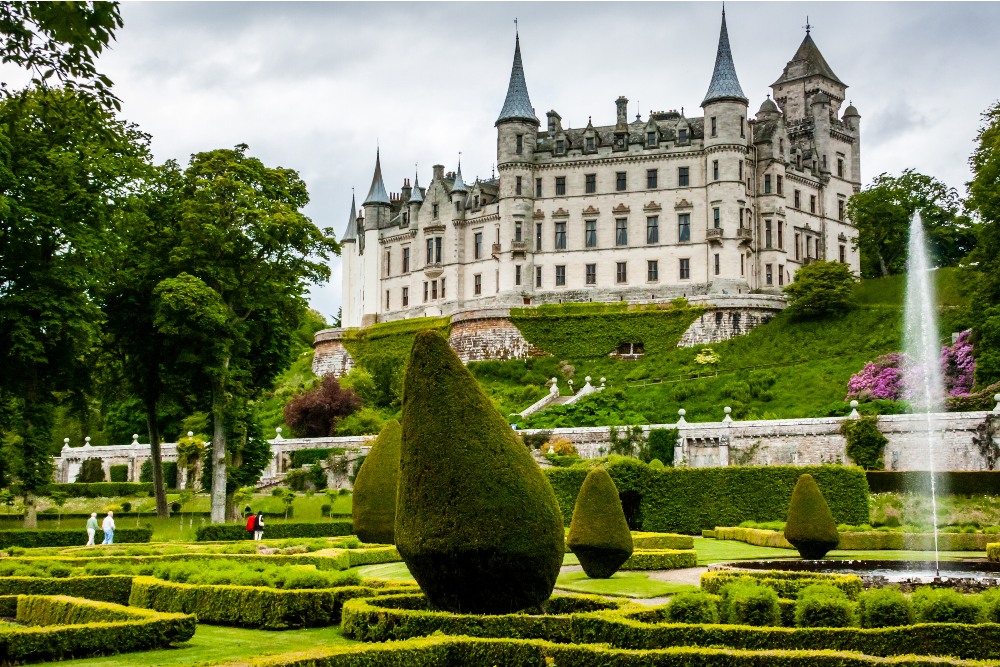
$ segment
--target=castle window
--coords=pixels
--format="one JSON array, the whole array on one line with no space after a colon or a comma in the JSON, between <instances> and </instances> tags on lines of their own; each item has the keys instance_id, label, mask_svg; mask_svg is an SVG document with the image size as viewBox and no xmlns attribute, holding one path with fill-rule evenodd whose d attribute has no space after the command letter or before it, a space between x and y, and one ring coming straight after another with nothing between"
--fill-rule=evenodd
<instances>
[{"instance_id":1,"label":"castle window","mask_svg":"<svg viewBox=\"0 0 1000 667\"><path fill-rule=\"evenodd\" d=\"M474 199L474 209L479 209L480 207L480 196L475 194Z\"/></svg>"},{"instance_id":2,"label":"castle window","mask_svg":"<svg viewBox=\"0 0 1000 667\"><path fill-rule=\"evenodd\" d=\"M647 244L655 244L659 242L658 225L658 216L647 217Z\"/></svg>"},{"instance_id":3,"label":"castle window","mask_svg":"<svg viewBox=\"0 0 1000 667\"><path fill-rule=\"evenodd\" d=\"M390 309L390 290L386 290L385 293L385 309L388 310Z\"/></svg>"},{"instance_id":4,"label":"castle window","mask_svg":"<svg viewBox=\"0 0 1000 667\"><path fill-rule=\"evenodd\" d=\"M745 118L741 117L740 120L740 134L741 138L746 136L745 135Z\"/></svg>"},{"instance_id":5,"label":"castle window","mask_svg":"<svg viewBox=\"0 0 1000 667\"><path fill-rule=\"evenodd\" d=\"M658 260L647 260L647 282L658 282Z\"/></svg>"},{"instance_id":6,"label":"castle window","mask_svg":"<svg viewBox=\"0 0 1000 667\"><path fill-rule=\"evenodd\" d=\"M423 301L426 303L428 300L428 282L424 280L423 287Z\"/></svg>"},{"instance_id":7,"label":"castle window","mask_svg":"<svg viewBox=\"0 0 1000 667\"><path fill-rule=\"evenodd\" d=\"M519 134L516 137L516 145L515 150L516 154L523 154L523 135Z\"/></svg>"},{"instance_id":8,"label":"castle window","mask_svg":"<svg viewBox=\"0 0 1000 667\"><path fill-rule=\"evenodd\" d=\"M784 143L783 139L779 139L779 154L783 157L785 149L784 148Z\"/></svg>"},{"instance_id":9,"label":"castle window","mask_svg":"<svg viewBox=\"0 0 1000 667\"><path fill-rule=\"evenodd\" d=\"M426 264L433 264L434 254L434 242L433 238L428 238L426 242L427 246Z\"/></svg>"},{"instance_id":10,"label":"castle window","mask_svg":"<svg viewBox=\"0 0 1000 667\"><path fill-rule=\"evenodd\" d=\"M589 194L590 193L596 193L596 174L585 174L585 192Z\"/></svg>"},{"instance_id":11,"label":"castle window","mask_svg":"<svg viewBox=\"0 0 1000 667\"><path fill-rule=\"evenodd\" d=\"M773 285L773 273L772 264L766 264L765 270L766 280L766 285Z\"/></svg>"},{"instance_id":12,"label":"castle window","mask_svg":"<svg viewBox=\"0 0 1000 667\"><path fill-rule=\"evenodd\" d=\"M678 215L678 242L690 242L690 214L684 214Z\"/></svg>"},{"instance_id":13,"label":"castle window","mask_svg":"<svg viewBox=\"0 0 1000 667\"><path fill-rule=\"evenodd\" d=\"M474 274L474 295L478 296L482 294L482 274Z\"/></svg>"},{"instance_id":14,"label":"castle window","mask_svg":"<svg viewBox=\"0 0 1000 667\"><path fill-rule=\"evenodd\" d=\"M657 145L656 135L656 131L651 131L647 133L647 145L652 147Z\"/></svg>"},{"instance_id":15,"label":"castle window","mask_svg":"<svg viewBox=\"0 0 1000 667\"><path fill-rule=\"evenodd\" d=\"M440 283L440 295L441 299L445 299L445 278L441 278Z\"/></svg>"},{"instance_id":16,"label":"castle window","mask_svg":"<svg viewBox=\"0 0 1000 667\"><path fill-rule=\"evenodd\" d=\"M689 187L689 167L678 167L678 187Z\"/></svg>"},{"instance_id":17,"label":"castle window","mask_svg":"<svg viewBox=\"0 0 1000 667\"><path fill-rule=\"evenodd\" d=\"M596 220L587 220L585 223L585 246L588 248L592 248L597 247Z\"/></svg>"},{"instance_id":18,"label":"castle window","mask_svg":"<svg viewBox=\"0 0 1000 667\"><path fill-rule=\"evenodd\" d=\"M618 218L616 221L616 246L628 246L627 219L623 218Z\"/></svg>"},{"instance_id":19,"label":"castle window","mask_svg":"<svg viewBox=\"0 0 1000 667\"><path fill-rule=\"evenodd\" d=\"M784 222L778 220L777 229L777 245L778 249L784 249L783 238L783 234Z\"/></svg>"},{"instance_id":20,"label":"castle window","mask_svg":"<svg viewBox=\"0 0 1000 667\"><path fill-rule=\"evenodd\" d=\"M408 307L409 301L409 287L402 287L402 307Z\"/></svg>"},{"instance_id":21,"label":"castle window","mask_svg":"<svg viewBox=\"0 0 1000 667\"><path fill-rule=\"evenodd\" d=\"M522 265L515 265L515 285L520 286L522 282Z\"/></svg>"},{"instance_id":22,"label":"castle window","mask_svg":"<svg viewBox=\"0 0 1000 667\"><path fill-rule=\"evenodd\" d=\"M801 194L799 189L795 189L793 195L793 208L797 209L801 209Z\"/></svg>"},{"instance_id":23,"label":"castle window","mask_svg":"<svg viewBox=\"0 0 1000 667\"><path fill-rule=\"evenodd\" d=\"M771 174L764 174L764 194L771 194Z\"/></svg>"},{"instance_id":24,"label":"castle window","mask_svg":"<svg viewBox=\"0 0 1000 667\"><path fill-rule=\"evenodd\" d=\"M405 275L410 272L410 248L405 246L402 250L402 271Z\"/></svg>"},{"instance_id":25,"label":"castle window","mask_svg":"<svg viewBox=\"0 0 1000 667\"><path fill-rule=\"evenodd\" d=\"M522 176L516 176L515 183L515 194L519 196L522 194Z\"/></svg>"},{"instance_id":26,"label":"castle window","mask_svg":"<svg viewBox=\"0 0 1000 667\"><path fill-rule=\"evenodd\" d=\"M555 250L562 250L566 249L566 222L555 222Z\"/></svg>"},{"instance_id":27,"label":"castle window","mask_svg":"<svg viewBox=\"0 0 1000 667\"><path fill-rule=\"evenodd\" d=\"M843 178L845 173L845 162L843 156L838 156L837 161L837 176Z\"/></svg>"},{"instance_id":28,"label":"castle window","mask_svg":"<svg viewBox=\"0 0 1000 667\"><path fill-rule=\"evenodd\" d=\"M721 261L719 253L714 253L714 275L718 276L721 272Z\"/></svg>"},{"instance_id":29,"label":"castle window","mask_svg":"<svg viewBox=\"0 0 1000 667\"><path fill-rule=\"evenodd\" d=\"M586 137L586 150L589 151L594 151L595 149L594 137Z\"/></svg>"},{"instance_id":30,"label":"castle window","mask_svg":"<svg viewBox=\"0 0 1000 667\"><path fill-rule=\"evenodd\" d=\"M778 282L779 286L784 285L784 265L778 264Z\"/></svg>"},{"instance_id":31,"label":"castle window","mask_svg":"<svg viewBox=\"0 0 1000 667\"><path fill-rule=\"evenodd\" d=\"M714 159L713 164L713 180L718 181L719 179L719 161Z\"/></svg>"},{"instance_id":32,"label":"castle window","mask_svg":"<svg viewBox=\"0 0 1000 667\"><path fill-rule=\"evenodd\" d=\"M585 280L587 285L596 285L596 264L585 264Z\"/></svg>"},{"instance_id":33,"label":"castle window","mask_svg":"<svg viewBox=\"0 0 1000 667\"><path fill-rule=\"evenodd\" d=\"M535 274L535 284L536 288L542 288L542 267L536 267Z\"/></svg>"},{"instance_id":34,"label":"castle window","mask_svg":"<svg viewBox=\"0 0 1000 667\"><path fill-rule=\"evenodd\" d=\"M783 175L776 175L776 190L778 195L783 195Z\"/></svg>"},{"instance_id":35,"label":"castle window","mask_svg":"<svg viewBox=\"0 0 1000 667\"><path fill-rule=\"evenodd\" d=\"M536 197L542 197L542 179L540 178L536 178Z\"/></svg>"},{"instance_id":36,"label":"castle window","mask_svg":"<svg viewBox=\"0 0 1000 667\"><path fill-rule=\"evenodd\" d=\"M438 285L437 281L431 281L431 296L432 300L438 300Z\"/></svg>"},{"instance_id":37,"label":"castle window","mask_svg":"<svg viewBox=\"0 0 1000 667\"><path fill-rule=\"evenodd\" d=\"M802 169L802 155L800 152L796 154L796 168L801 171Z\"/></svg>"},{"instance_id":38,"label":"castle window","mask_svg":"<svg viewBox=\"0 0 1000 667\"><path fill-rule=\"evenodd\" d=\"M461 210L461 205L460 201L454 201L456 213L457 212Z\"/></svg>"},{"instance_id":39,"label":"castle window","mask_svg":"<svg viewBox=\"0 0 1000 667\"><path fill-rule=\"evenodd\" d=\"M616 267L616 283L622 284L627 283L627 262L617 262Z\"/></svg>"},{"instance_id":40,"label":"castle window","mask_svg":"<svg viewBox=\"0 0 1000 667\"><path fill-rule=\"evenodd\" d=\"M822 157L822 170L825 171L827 170L827 156L825 153Z\"/></svg>"},{"instance_id":41,"label":"castle window","mask_svg":"<svg viewBox=\"0 0 1000 667\"><path fill-rule=\"evenodd\" d=\"M812 238L808 236L806 238L806 259L812 257Z\"/></svg>"},{"instance_id":42,"label":"castle window","mask_svg":"<svg viewBox=\"0 0 1000 667\"><path fill-rule=\"evenodd\" d=\"M616 191L625 191L627 188L627 176L626 172L616 172Z\"/></svg>"},{"instance_id":43,"label":"castle window","mask_svg":"<svg viewBox=\"0 0 1000 667\"><path fill-rule=\"evenodd\" d=\"M678 143L686 143L688 140L688 129L679 129L678 132Z\"/></svg>"},{"instance_id":44,"label":"castle window","mask_svg":"<svg viewBox=\"0 0 1000 667\"><path fill-rule=\"evenodd\" d=\"M690 279L690 259L686 258L680 258L679 261L679 279L684 280Z\"/></svg>"},{"instance_id":45,"label":"castle window","mask_svg":"<svg viewBox=\"0 0 1000 667\"><path fill-rule=\"evenodd\" d=\"M738 164L738 176L739 180L743 181L743 172L744 174L743 165L744 167L742 159Z\"/></svg>"},{"instance_id":46,"label":"castle window","mask_svg":"<svg viewBox=\"0 0 1000 667\"><path fill-rule=\"evenodd\" d=\"M713 229L720 229L721 227L720 209L717 207L713 207Z\"/></svg>"},{"instance_id":47,"label":"castle window","mask_svg":"<svg viewBox=\"0 0 1000 667\"><path fill-rule=\"evenodd\" d=\"M839 247L839 261L842 263L846 263L846 246L842 244Z\"/></svg>"},{"instance_id":48,"label":"castle window","mask_svg":"<svg viewBox=\"0 0 1000 667\"><path fill-rule=\"evenodd\" d=\"M744 209L740 208L742 209L739 209L739 227L742 229L744 226ZM749 216L747 216L748 221L749 220Z\"/></svg>"},{"instance_id":49,"label":"castle window","mask_svg":"<svg viewBox=\"0 0 1000 667\"><path fill-rule=\"evenodd\" d=\"M765 248L772 248L772 221L768 218L765 222Z\"/></svg>"},{"instance_id":50,"label":"castle window","mask_svg":"<svg viewBox=\"0 0 1000 667\"><path fill-rule=\"evenodd\" d=\"M745 256L741 253L740 257L741 263L740 275L743 276L745 275Z\"/></svg>"},{"instance_id":51,"label":"castle window","mask_svg":"<svg viewBox=\"0 0 1000 667\"><path fill-rule=\"evenodd\" d=\"M838 220L843 221L845 218L845 205L846 203L844 199L838 199Z\"/></svg>"},{"instance_id":52,"label":"castle window","mask_svg":"<svg viewBox=\"0 0 1000 667\"><path fill-rule=\"evenodd\" d=\"M435 237L434 241L435 245L435 263L440 264L442 260L442 247L443 239L440 237Z\"/></svg>"},{"instance_id":53,"label":"castle window","mask_svg":"<svg viewBox=\"0 0 1000 667\"><path fill-rule=\"evenodd\" d=\"M439 218L439 204L435 203L433 205L433 216L434 220Z\"/></svg>"},{"instance_id":54,"label":"castle window","mask_svg":"<svg viewBox=\"0 0 1000 667\"><path fill-rule=\"evenodd\" d=\"M483 236L482 232L476 232L474 235L474 259L481 259L482 255L482 248Z\"/></svg>"},{"instance_id":55,"label":"castle window","mask_svg":"<svg viewBox=\"0 0 1000 667\"><path fill-rule=\"evenodd\" d=\"M515 221L515 233L514 242L522 242L522 221Z\"/></svg>"},{"instance_id":56,"label":"castle window","mask_svg":"<svg viewBox=\"0 0 1000 667\"><path fill-rule=\"evenodd\" d=\"M711 131L711 136L716 138L717 134L717 117L710 117Z\"/></svg>"},{"instance_id":57,"label":"castle window","mask_svg":"<svg viewBox=\"0 0 1000 667\"><path fill-rule=\"evenodd\" d=\"M556 154L563 154L565 151L565 140L556 140Z\"/></svg>"},{"instance_id":58,"label":"castle window","mask_svg":"<svg viewBox=\"0 0 1000 667\"><path fill-rule=\"evenodd\" d=\"M817 201L816 195L810 195L810 213L816 214L816 199Z\"/></svg>"},{"instance_id":59,"label":"castle window","mask_svg":"<svg viewBox=\"0 0 1000 667\"><path fill-rule=\"evenodd\" d=\"M566 193L566 180L565 176L559 176L555 178L555 192L556 196L564 196Z\"/></svg>"},{"instance_id":60,"label":"castle window","mask_svg":"<svg viewBox=\"0 0 1000 667\"><path fill-rule=\"evenodd\" d=\"M801 236L799 233L795 233L794 238L794 256L796 261L800 260L801 256L801 252L800 250L801 244Z\"/></svg>"},{"instance_id":61,"label":"castle window","mask_svg":"<svg viewBox=\"0 0 1000 667\"><path fill-rule=\"evenodd\" d=\"M565 286L566 282L566 269L565 265L557 265L555 268L555 282L556 286Z\"/></svg>"},{"instance_id":62,"label":"castle window","mask_svg":"<svg viewBox=\"0 0 1000 667\"><path fill-rule=\"evenodd\" d=\"M647 169L647 189L654 189L658 187L658 169Z\"/></svg>"},{"instance_id":63,"label":"castle window","mask_svg":"<svg viewBox=\"0 0 1000 667\"><path fill-rule=\"evenodd\" d=\"M387 249L385 253L385 260L384 275L387 277L391 275L391 250Z\"/></svg>"},{"instance_id":64,"label":"castle window","mask_svg":"<svg viewBox=\"0 0 1000 667\"><path fill-rule=\"evenodd\" d=\"M536 244L535 251L542 251L542 223L536 223Z\"/></svg>"}]
</instances>

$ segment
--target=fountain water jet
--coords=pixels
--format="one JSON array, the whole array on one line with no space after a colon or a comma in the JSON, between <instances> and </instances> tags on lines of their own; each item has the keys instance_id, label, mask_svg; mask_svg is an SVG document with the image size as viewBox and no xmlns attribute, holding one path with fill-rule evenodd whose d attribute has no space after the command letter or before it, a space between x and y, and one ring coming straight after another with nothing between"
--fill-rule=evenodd
<instances>
[{"instance_id":1,"label":"fountain water jet","mask_svg":"<svg viewBox=\"0 0 1000 667\"><path fill-rule=\"evenodd\" d=\"M933 281L920 211L916 211L911 220L909 236L905 318L905 351L909 367L903 376L914 412L923 414L925 419L930 482L935 559L935 572L940 575L935 479L934 445L935 435L931 414L942 409L944 392L940 366L940 339L938 334L936 304Z\"/></svg>"}]
</instances>

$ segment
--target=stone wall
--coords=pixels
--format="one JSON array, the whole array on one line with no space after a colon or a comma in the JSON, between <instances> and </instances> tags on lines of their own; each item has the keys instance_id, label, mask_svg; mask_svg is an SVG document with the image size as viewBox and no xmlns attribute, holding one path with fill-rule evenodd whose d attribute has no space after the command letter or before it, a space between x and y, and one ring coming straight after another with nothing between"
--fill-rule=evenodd
<instances>
[{"instance_id":1,"label":"stone wall","mask_svg":"<svg viewBox=\"0 0 1000 667\"><path fill-rule=\"evenodd\" d=\"M490 309L464 312L452 317L449 344L463 362L489 360L523 359L534 356L544 356L545 352L527 342L518 329L509 319L509 309Z\"/></svg>"},{"instance_id":2,"label":"stone wall","mask_svg":"<svg viewBox=\"0 0 1000 667\"><path fill-rule=\"evenodd\" d=\"M786 302L783 297L764 295L730 295L722 297L696 297L688 300L693 304L712 308L692 323L679 342L677 347L688 347L704 344L713 344L745 334L757 327L766 323L785 307Z\"/></svg>"},{"instance_id":3,"label":"stone wall","mask_svg":"<svg viewBox=\"0 0 1000 667\"><path fill-rule=\"evenodd\" d=\"M327 329L317 332L314 338L314 354L312 368L314 374L321 377L330 374L341 377L349 372L355 365L354 360L342 343L343 329Z\"/></svg>"}]
</instances>

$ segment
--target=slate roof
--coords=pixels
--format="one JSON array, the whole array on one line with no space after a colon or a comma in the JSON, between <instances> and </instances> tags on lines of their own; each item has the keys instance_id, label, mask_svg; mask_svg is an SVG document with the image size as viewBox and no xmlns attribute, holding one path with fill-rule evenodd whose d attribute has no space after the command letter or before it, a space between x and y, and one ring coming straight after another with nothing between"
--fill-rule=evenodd
<instances>
[{"instance_id":1,"label":"slate roof","mask_svg":"<svg viewBox=\"0 0 1000 667\"><path fill-rule=\"evenodd\" d=\"M355 199L352 193L352 202L350 215L346 229L341 241L343 242L356 241L357 239L356 231L357 223L357 217Z\"/></svg>"},{"instance_id":2,"label":"slate roof","mask_svg":"<svg viewBox=\"0 0 1000 667\"><path fill-rule=\"evenodd\" d=\"M409 200L410 203L419 202L423 202L424 198L418 180L418 174L415 174L414 181L412 188L411 194Z\"/></svg>"},{"instance_id":3,"label":"slate roof","mask_svg":"<svg viewBox=\"0 0 1000 667\"><path fill-rule=\"evenodd\" d=\"M390 205L390 201L383 182L380 164L380 156L377 150L376 166L370 190L363 205L374 204L383 204Z\"/></svg>"},{"instance_id":4,"label":"slate roof","mask_svg":"<svg viewBox=\"0 0 1000 667\"><path fill-rule=\"evenodd\" d=\"M772 86L806 78L816 75L825 77L841 85L846 86L834 73L808 32L792 59L785 67L782 75ZM790 70L798 70L792 66L800 63L805 65L802 71L796 74L789 74Z\"/></svg>"},{"instance_id":5,"label":"slate roof","mask_svg":"<svg viewBox=\"0 0 1000 667\"><path fill-rule=\"evenodd\" d=\"M507 94L503 107L497 120L496 125L508 120L523 120L539 124L539 120L535 115L528 93L525 80L518 37L516 37L515 52Z\"/></svg>"},{"instance_id":6,"label":"slate roof","mask_svg":"<svg viewBox=\"0 0 1000 667\"><path fill-rule=\"evenodd\" d=\"M725 17L725 13L723 9L720 35L716 61L710 86L703 101L702 106L710 102L727 99L736 99L748 104L748 99L744 94L738 80L732 57Z\"/></svg>"}]
</instances>

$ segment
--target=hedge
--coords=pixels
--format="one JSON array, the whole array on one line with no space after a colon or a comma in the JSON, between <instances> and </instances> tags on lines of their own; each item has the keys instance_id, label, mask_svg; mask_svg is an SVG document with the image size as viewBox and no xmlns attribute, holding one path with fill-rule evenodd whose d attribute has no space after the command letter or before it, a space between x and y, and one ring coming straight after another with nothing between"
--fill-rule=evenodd
<instances>
[{"instance_id":1,"label":"hedge","mask_svg":"<svg viewBox=\"0 0 1000 667\"><path fill-rule=\"evenodd\" d=\"M0 530L0 549L8 548L13 546L27 548L74 546L84 546L87 541L87 532L82 529L20 529L18 530ZM123 528L114 531L114 539L116 543L150 543L153 532L151 528Z\"/></svg>"},{"instance_id":2,"label":"hedge","mask_svg":"<svg viewBox=\"0 0 1000 667\"><path fill-rule=\"evenodd\" d=\"M676 549L685 550L694 548L693 538L688 535L684 535L669 533L660 533L632 531L633 544L635 549Z\"/></svg>"},{"instance_id":3,"label":"hedge","mask_svg":"<svg viewBox=\"0 0 1000 667\"><path fill-rule=\"evenodd\" d=\"M317 449L297 450L292 452L291 459L290 468L300 468L304 466L318 463L324 461L332 454L339 455L344 453L346 449L340 448L321 448Z\"/></svg>"},{"instance_id":4,"label":"hedge","mask_svg":"<svg viewBox=\"0 0 1000 667\"><path fill-rule=\"evenodd\" d=\"M120 465L111 465L109 468L109 481L113 483L122 483L128 481L128 464L122 464Z\"/></svg>"},{"instance_id":5,"label":"hedge","mask_svg":"<svg viewBox=\"0 0 1000 667\"><path fill-rule=\"evenodd\" d=\"M542 639L559 642L573 642L573 619L577 614L632 608L635 604L625 600L611 600L595 596L555 595L541 605L542 613L525 614L521 613L489 615L453 613L434 610L425 596L419 593L391 595L375 599L354 599L345 603L343 609L342 631L345 636L359 641L376 642L405 639L437 633L499 638Z\"/></svg>"},{"instance_id":6,"label":"hedge","mask_svg":"<svg viewBox=\"0 0 1000 667\"><path fill-rule=\"evenodd\" d=\"M168 461L163 461L162 466L165 488L177 488L178 467L176 462ZM140 467L140 482L152 483L153 479L152 459L146 459Z\"/></svg>"},{"instance_id":7,"label":"hedge","mask_svg":"<svg viewBox=\"0 0 1000 667\"><path fill-rule=\"evenodd\" d=\"M640 495L639 523L642 530L694 534L720 526L734 526L746 521L785 521L793 489L800 475L808 472L816 479L838 523L859 524L869 521L869 495L864 473L860 468L828 465L805 467L781 466L704 468L665 468L657 472L635 459L612 458L606 466L620 493L634 492ZM565 520L570 518L577 494L588 471L586 464L579 467L546 469L546 474L554 489Z\"/></svg>"},{"instance_id":8,"label":"hedge","mask_svg":"<svg viewBox=\"0 0 1000 667\"><path fill-rule=\"evenodd\" d=\"M987 557L989 561L997 562L1000 561L1000 543L989 543L986 548Z\"/></svg>"},{"instance_id":9,"label":"hedge","mask_svg":"<svg viewBox=\"0 0 1000 667\"><path fill-rule=\"evenodd\" d=\"M731 570L708 571L702 574L700 583L702 591L717 595L726 584L738 579L750 578L763 585L773 588L781 598L790 599L796 598L799 591L812 584L820 583L832 585L845 592L850 599L855 600L862 590L862 582L858 576L807 572L769 570L765 571Z\"/></svg>"},{"instance_id":10,"label":"hedge","mask_svg":"<svg viewBox=\"0 0 1000 667\"><path fill-rule=\"evenodd\" d=\"M752 545L776 548L795 549L785 538L782 532L771 530L737 527L715 527L713 537L718 540L725 540L740 541Z\"/></svg>"},{"instance_id":11,"label":"hedge","mask_svg":"<svg viewBox=\"0 0 1000 667\"><path fill-rule=\"evenodd\" d=\"M14 576L16 577L0 577L0 595L67 595L77 598L127 605L131 591L133 577L129 575L111 575L109 576L79 576L56 578Z\"/></svg>"},{"instance_id":12,"label":"hedge","mask_svg":"<svg viewBox=\"0 0 1000 667\"><path fill-rule=\"evenodd\" d=\"M57 483L46 486L38 495L47 496L54 491L60 491L66 493L68 497L84 497L88 498L111 497L137 497L153 495L153 483L111 482L75 483Z\"/></svg>"},{"instance_id":13,"label":"hedge","mask_svg":"<svg viewBox=\"0 0 1000 667\"><path fill-rule=\"evenodd\" d=\"M266 539L294 538L307 537L339 537L353 534L352 520L339 520L316 522L302 522L268 523L265 518L264 535ZM196 541L230 541L248 539L252 539L252 534L247 531L244 523L235 524L213 524L202 526L196 530Z\"/></svg>"},{"instance_id":14,"label":"hedge","mask_svg":"<svg viewBox=\"0 0 1000 667\"><path fill-rule=\"evenodd\" d=\"M165 612L194 613L200 622L242 627L274 630L292 628L332 626L340 623L342 605L349 599L412 591L416 589L414 584L396 582L366 581L364 585L326 589L286 590L262 587L225 585L195 585L164 581L151 577L135 577L128 605Z\"/></svg>"},{"instance_id":15,"label":"hedge","mask_svg":"<svg viewBox=\"0 0 1000 667\"><path fill-rule=\"evenodd\" d=\"M316 648L310 651L225 663L219 667L448 667L455 665L471 667L543 667L547 665L571 665L575 667L670 667L681 665L693 667L854 667L967 667L968 663L958 659L905 656L888 660L845 651L783 651L677 647L665 649L634 651L587 644L558 644L539 640L489 639L470 637L427 637L400 642Z\"/></svg>"},{"instance_id":16,"label":"hedge","mask_svg":"<svg viewBox=\"0 0 1000 667\"><path fill-rule=\"evenodd\" d=\"M19 596L17 606L17 621L33 625L22 629L0 629L0 653L4 664L15 664L23 662L43 662L100 655L135 652L162 648L191 639L196 629L195 616L176 614L167 614L63 596Z\"/></svg>"},{"instance_id":17,"label":"hedge","mask_svg":"<svg viewBox=\"0 0 1000 667\"><path fill-rule=\"evenodd\" d=\"M946 494L961 495L1000 495L1000 471L993 470L989 471L935 471L935 486L938 495ZM893 492L898 493L911 493L925 495L930 493L930 473L926 471L867 471L866 475L871 493Z\"/></svg>"},{"instance_id":18,"label":"hedge","mask_svg":"<svg viewBox=\"0 0 1000 667\"><path fill-rule=\"evenodd\" d=\"M622 570L664 570L697 567L697 553L693 550L647 549L634 549L632 554L620 568Z\"/></svg>"},{"instance_id":19,"label":"hedge","mask_svg":"<svg viewBox=\"0 0 1000 667\"><path fill-rule=\"evenodd\" d=\"M906 533L899 531L866 531L862 532L840 532L837 550L902 550L929 551L934 549L934 535L930 533ZM716 539L741 541L753 545L780 548L795 549L779 531L737 527L716 527L714 534ZM939 549L943 551L981 551L987 549L987 542L996 536L979 533L938 533Z\"/></svg>"}]
</instances>

